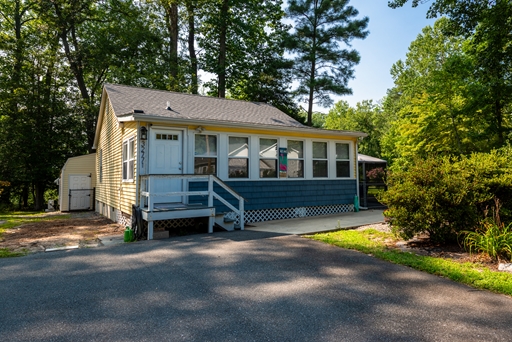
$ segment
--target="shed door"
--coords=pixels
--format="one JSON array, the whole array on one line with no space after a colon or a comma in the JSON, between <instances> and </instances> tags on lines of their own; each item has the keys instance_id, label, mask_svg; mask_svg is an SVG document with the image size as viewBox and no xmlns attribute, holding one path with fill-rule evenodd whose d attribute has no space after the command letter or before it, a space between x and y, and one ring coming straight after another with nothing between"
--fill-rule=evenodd
<instances>
[{"instance_id":1,"label":"shed door","mask_svg":"<svg viewBox=\"0 0 512 342\"><path fill-rule=\"evenodd\" d=\"M88 175L70 175L69 189L70 193L70 197L69 210L87 210L91 209L91 177Z\"/></svg>"},{"instance_id":2,"label":"shed door","mask_svg":"<svg viewBox=\"0 0 512 342\"><path fill-rule=\"evenodd\" d=\"M182 152L183 146L182 131L175 131L159 129L151 129L150 155L149 156L150 174L158 174L162 175L177 174L183 174L183 167ZM183 182L181 179L161 178L159 179L152 179L150 193L155 193L178 192L182 191L182 186ZM153 198L155 203L169 203L182 202L182 196L159 196Z\"/></svg>"}]
</instances>

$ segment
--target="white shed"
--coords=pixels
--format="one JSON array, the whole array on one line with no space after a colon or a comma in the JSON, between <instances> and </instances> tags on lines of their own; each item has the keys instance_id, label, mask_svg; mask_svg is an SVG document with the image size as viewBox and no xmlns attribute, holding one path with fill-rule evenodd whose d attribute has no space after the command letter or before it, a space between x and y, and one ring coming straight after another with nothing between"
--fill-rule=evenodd
<instances>
[{"instance_id":1,"label":"white shed","mask_svg":"<svg viewBox=\"0 0 512 342\"><path fill-rule=\"evenodd\" d=\"M59 182L59 205L61 211L88 210L94 210L94 202L96 183L96 153L69 158L66 162L61 171Z\"/></svg>"}]
</instances>

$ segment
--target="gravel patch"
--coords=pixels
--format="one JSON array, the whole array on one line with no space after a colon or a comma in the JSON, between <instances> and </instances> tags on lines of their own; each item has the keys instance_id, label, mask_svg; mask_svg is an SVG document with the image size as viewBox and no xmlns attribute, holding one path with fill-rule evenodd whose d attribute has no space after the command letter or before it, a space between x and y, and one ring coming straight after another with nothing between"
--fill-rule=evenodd
<instances>
[{"instance_id":1,"label":"gravel patch","mask_svg":"<svg viewBox=\"0 0 512 342\"><path fill-rule=\"evenodd\" d=\"M378 231L385 232L391 232L391 229L387 223L374 223L376 224L364 225L366 226L361 226L353 230L361 231L369 229L374 229Z\"/></svg>"}]
</instances>

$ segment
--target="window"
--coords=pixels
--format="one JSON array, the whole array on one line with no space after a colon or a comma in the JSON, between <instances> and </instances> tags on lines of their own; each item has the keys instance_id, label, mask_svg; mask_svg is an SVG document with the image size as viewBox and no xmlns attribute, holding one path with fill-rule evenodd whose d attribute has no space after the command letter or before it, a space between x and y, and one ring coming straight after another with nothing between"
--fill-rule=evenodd
<instances>
[{"instance_id":1,"label":"window","mask_svg":"<svg viewBox=\"0 0 512 342\"><path fill-rule=\"evenodd\" d=\"M102 149L100 149L99 154L99 182L102 182L103 175L102 158Z\"/></svg>"},{"instance_id":2,"label":"window","mask_svg":"<svg viewBox=\"0 0 512 342\"><path fill-rule=\"evenodd\" d=\"M134 174L134 149L135 145L134 138L124 141L122 147L122 160L123 164L122 167L123 181L132 181Z\"/></svg>"},{"instance_id":3,"label":"window","mask_svg":"<svg viewBox=\"0 0 512 342\"><path fill-rule=\"evenodd\" d=\"M336 143L336 177L350 177L350 167L349 148L349 144L343 143Z\"/></svg>"},{"instance_id":4,"label":"window","mask_svg":"<svg viewBox=\"0 0 512 342\"><path fill-rule=\"evenodd\" d=\"M249 142L247 137L229 137L228 169L228 174L229 178L249 178Z\"/></svg>"},{"instance_id":5,"label":"window","mask_svg":"<svg viewBox=\"0 0 512 342\"><path fill-rule=\"evenodd\" d=\"M304 150L303 141L297 141L289 140L287 143L288 170L287 168L288 178L304 178Z\"/></svg>"},{"instance_id":6,"label":"window","mask_svg":"<svg viewBox=\"0 0 512 342\"><path fill-rule=\"evenodd\" d=\"M327 142L313 142L313 177L328 177Z\"/></svg>"},{"instance_id":7,"label":"window","mask_svg":"<svg viewBox=\"0 0 512 342\"><path fill-rule=\"evenodd\" d=\"M217 135L197 134L195 136L195 148L194 152L195 156L194 161L194 174L217 174Z\"/></svg>"},{"instance_id":8,"label":"window","mask_svg":"<svg viewBox=\"0 0 512 342\"><path fill-rule=\"evenodd\" d=\"M277 178L277 139L272 139L260 138L259 165L259 170L260 178Z\"/></svg>"},{"instance_id":9,"label":"window","mask_svg":"<svg viewBox=\"0 0 512 342\"><path fill-rule=\"evenodd\" d=\"M156 134L156 139L159 140L173 140L177 141L178 139L178 135L172 134Z\"/></svg>"}]
</instances>

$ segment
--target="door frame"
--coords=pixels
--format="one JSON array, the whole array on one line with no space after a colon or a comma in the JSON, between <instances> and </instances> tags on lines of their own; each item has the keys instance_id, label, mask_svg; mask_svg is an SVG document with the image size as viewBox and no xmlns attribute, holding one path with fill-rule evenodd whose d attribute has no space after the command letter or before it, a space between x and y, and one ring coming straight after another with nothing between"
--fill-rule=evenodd
<instances>
[{"instance_id":1,"label":"door frame","mask_svg":"<svg viewBox=\"0 0 512 342\"><path fill-rule=\"evenodd\" d=\"M178 127L164 126L154 125L147 122L148 131L148 135L146 145L147 152L146 169L145 174L151 175L152 169L152 156L155 152L153 149L152 143L154 131L158 131L179 132L181 136L181 173L177 174L186 174L188 157L187 153L188 149L188 129L184 127ZM181 196L181 202L184 203L188 202L188 196ZM186 184L185 180L181 180L181 188L182 190L186 188Z\"/></svg>"},{"instance_id":2,"label":"door frame","mask_svg":"<svg viewBox=\"0 0 512 342\"><path fill-rule=\"evenodd\" d=\"M68 188L67 186L68 194L68 211L92 210L94 201L94 198L92 184L92 174L90 173L86 173L82 174L68 174ZM88 208L78 209L72 209L71 206L71 200L72 196L71 194L71 190L82 190L82 189L72 189L71 185L72 183L70 178L74 176L84 177L88 177L89 181L89 188L85 189L83 189L85 191L89 191L89 206Z\"/></svg>"}]
</instances>

